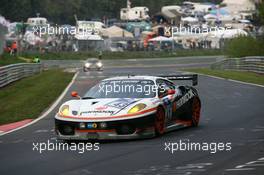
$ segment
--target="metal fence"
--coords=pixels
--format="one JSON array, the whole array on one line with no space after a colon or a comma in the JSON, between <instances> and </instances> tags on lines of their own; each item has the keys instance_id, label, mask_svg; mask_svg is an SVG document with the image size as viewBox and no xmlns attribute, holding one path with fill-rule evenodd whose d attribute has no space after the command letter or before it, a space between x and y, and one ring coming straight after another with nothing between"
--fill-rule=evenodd
<instances>
[{"instance_id":1,"label":"metal fence","mask_svg":"<svg viewBox=\"0 0 264 175\"><path fill-rule=\"evenodd\" d=\"M39 73L40 73L42 65L38 63L34 64L24 63L20 63L18 64L14 64L1 67L0 68L0 87L6 86L7 85L13 82L23 78L26 77Z\"/></svg>"},{"instance_id":2,"label":"metal fence","mask_svg":"<svg viewBox=\"0 0 264 175\"><path fill-rule=\"evenodd\" d=\"M264 57L259 56L256 56L252 57L236 58L232 58L228 59L212 64L211 67L212 69L227 70L234 70L247 71L259 73L264 73Z\"/></svg>"}]
</instances>

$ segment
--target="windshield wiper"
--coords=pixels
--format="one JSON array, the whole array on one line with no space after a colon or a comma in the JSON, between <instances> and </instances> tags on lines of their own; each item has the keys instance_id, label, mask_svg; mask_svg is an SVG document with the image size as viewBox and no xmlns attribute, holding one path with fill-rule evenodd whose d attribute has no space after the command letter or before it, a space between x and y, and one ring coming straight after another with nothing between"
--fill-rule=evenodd
<instances>
[{"instance_id":1,"label":"windshield wiper","mask_svg":"<svg viewBox=\"0 0 264 175\"><path fill-rule=\"evenodd\" d=\"M81 99L96 99L93 97L84 97Z\"/></svg>"}]
</instances>

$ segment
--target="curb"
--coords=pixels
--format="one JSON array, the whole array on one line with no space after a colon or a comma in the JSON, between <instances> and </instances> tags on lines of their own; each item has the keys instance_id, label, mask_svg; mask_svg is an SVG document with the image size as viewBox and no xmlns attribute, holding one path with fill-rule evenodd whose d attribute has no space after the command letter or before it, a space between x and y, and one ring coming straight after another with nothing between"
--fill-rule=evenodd
<instances>
[{"instance_id":1,"label":"curb","mask_svg":"<svg viewBox=\"0 0 264 175\"><path fill-rule=\"evenodd\" d=\"M74 76L71 81L61 94L56 100L49 108L48 110L47 110L41 115L37 118L35 119L30 122L18 127L13 129L6 132L1 132L0 130L0 136L2 136L13 132L21 129L31 125L46 117L59 103L66 94L68 91L70 87L71 87L79 73L80 72L76 72Z\"/></svg>"},{"instance_id":2,"label":"curb","mask_svg":"<svg viewBox=\"0 0 264 175\"><path fill-rule=\"evenodd\" d=\"M0 134L3 133L4 133L17 128L27 124L33 121L31 120L33 119L24 119L24 120L16 122L14 122L6 124L0 125Z\"/></svg>"}]
</instances>

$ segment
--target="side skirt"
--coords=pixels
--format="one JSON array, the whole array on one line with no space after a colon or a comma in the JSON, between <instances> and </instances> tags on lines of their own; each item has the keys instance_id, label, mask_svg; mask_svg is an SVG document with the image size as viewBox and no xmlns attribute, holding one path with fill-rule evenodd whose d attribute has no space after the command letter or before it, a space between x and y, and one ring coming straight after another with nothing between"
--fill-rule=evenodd
<instances>
[{"instance_id":1,"label":"side skirt","mask_svg":"<svg viewBox=\"0 0 264 175\"><path fill-rule=\"evenodd\" d=\"M169 132L177 129L180 129L192 126L192 121L188 121L176 120L175 123L172 124L166 127L165 132Z\"/></svg>"}]
</instances>

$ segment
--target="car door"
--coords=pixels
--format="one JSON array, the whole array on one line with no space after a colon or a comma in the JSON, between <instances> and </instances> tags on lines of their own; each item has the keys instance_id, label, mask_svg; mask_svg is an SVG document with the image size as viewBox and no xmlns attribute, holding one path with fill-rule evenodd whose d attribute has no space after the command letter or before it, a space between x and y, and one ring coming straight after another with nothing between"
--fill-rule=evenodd
<instances>
[{"instance_id":1,"label":"car door","mask_svg":"<svg viewBox=\"0 0 264 175\"><path fill-rule=\"evenodd\" d=\"M158 95L159 97L162 101L165 111L166 124L167 123L168 123L174 119L173 111L174 103L175 96L171 94L168 94L168 91L171 90L175 90L175 88L174 84L170 82L163 79L157 79L156 84L157 82L158 88Z\"/></svg>"}]
</instances>

